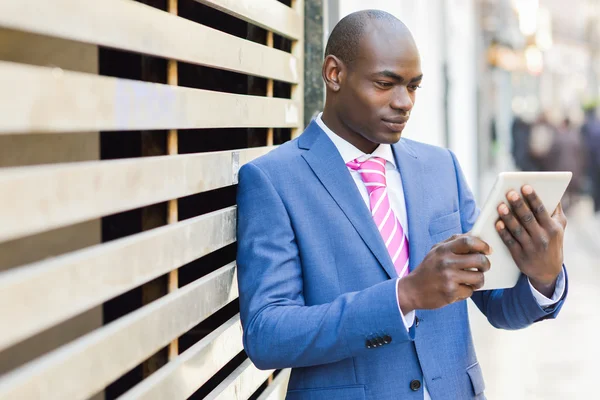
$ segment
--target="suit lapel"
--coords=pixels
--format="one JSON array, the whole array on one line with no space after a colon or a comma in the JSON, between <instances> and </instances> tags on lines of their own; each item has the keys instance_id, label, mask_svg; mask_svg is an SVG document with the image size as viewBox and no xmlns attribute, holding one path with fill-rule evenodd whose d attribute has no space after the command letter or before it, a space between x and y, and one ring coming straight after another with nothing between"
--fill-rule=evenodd
<instances>
[{"instance_id":1,"label":"suit lapel","mask_svg":"<svg viewBox=\"0 0 600 400\"><path fill-rule=\"evenodd\" d=\"M384 243L368 209L365 204L351 175L336 147L314 121L299 139L299 147L309 150L303 153L303 157L323 185L350 221L365 243L386 271L390 277L398 277Z\"/></svg>"},{"instance_id":2,"label":"suit lapel","mask_svg":"<svg viewBox=\"0 0 600 400\"><path fill-rule=\"evenodd\" d=\"M428 232L424 232L425 227L421 222L420 214L423 210L423 191L421 177L424 175L422 162L418 159L416 154L407 141L403 139L392 146L401 177L406 206L408 220L409 242L409 264L411 272L417 266L415 261L419 259L417 245L419 241Z\"/></svg>"}]
</instances>

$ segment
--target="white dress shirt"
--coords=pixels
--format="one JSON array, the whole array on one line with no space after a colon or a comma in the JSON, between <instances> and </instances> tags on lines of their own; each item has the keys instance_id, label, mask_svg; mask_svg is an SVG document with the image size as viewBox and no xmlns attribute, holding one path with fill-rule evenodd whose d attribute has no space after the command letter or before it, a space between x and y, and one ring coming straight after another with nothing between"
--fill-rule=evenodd
<instances>
[{"instance_id":1,"label":"white dress shirt","mask_svg":"<svg viewBox=\"0 0 600 400\"><path fill-rule=\"evenodd\" d=\"M324 124L321 117L322 113L316 117L316 122L332 141L339 152L344 162L347 163L353 160L364 161L371 157L379 157L386 160L386 179L390 204L393 211L401 225L410 243L410 237L408 237L408 222L403 187L399 170L396 165L391 145L387 144L380 144L372 154L366 154L336 134ZM530 287L536 300L541 307L548 307L558 302L564 293L565 282L564 271L561 271L557 281L555 291L551 299L547 298L536 290L530 283ZM349 168L350 173L367 207L370 208L368 192L359 172ZM407 314L403 313L398 302L398 293L396 293L396 298L402 319L407 331L413 325L415 318L415 311L412 311ZM431 400L424 381L423 383L424 391L424 400Z\"/></svg>"}]
</instances>

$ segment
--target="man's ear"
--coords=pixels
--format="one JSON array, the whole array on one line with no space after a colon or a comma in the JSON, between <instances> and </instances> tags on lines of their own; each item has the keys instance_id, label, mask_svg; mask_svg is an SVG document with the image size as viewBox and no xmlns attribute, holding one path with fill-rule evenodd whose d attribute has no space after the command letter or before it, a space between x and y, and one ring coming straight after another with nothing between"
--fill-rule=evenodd
<instances>
[{"instance_id":1,"label":"man's ear","mask_svg":"<svg viewBox=\"0 0 600 400\"><path fill-rule=\"evenodd\" d=\"M340 90L340 86L346 74L346 68L344 64L340 59L333 55L328 55L325 59L323 64L322 73L323 79L328 89L334 92L338 92Z\"/></svg>"}]
</instances>

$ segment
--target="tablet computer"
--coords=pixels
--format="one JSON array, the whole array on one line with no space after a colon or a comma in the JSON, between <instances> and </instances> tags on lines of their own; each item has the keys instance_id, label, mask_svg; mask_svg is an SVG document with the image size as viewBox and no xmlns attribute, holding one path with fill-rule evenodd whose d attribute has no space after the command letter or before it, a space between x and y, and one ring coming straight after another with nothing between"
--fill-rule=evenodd
<instances>
[{"instance_id":1,"label":"tablet computer","mask_svg":"<svg viewBox=\"0 0 600 400\"><path fill-rule=\"evenodd\" d=\"M534 190L550 214L554 212L566 190L572 176L572 172L503 172L498 175L495 183L470 233L491 245L494 253L488 256L491 263L491 270L485 273L485 284L480 290L514 287L520 276L520 271L513 260L511 255L496 229L495 225L499 218L497 208L503 201L510 208L506 195L511 189L516 191L522 197L521 188L525 185L530 185Z\"/></svg>"}]
</instances>

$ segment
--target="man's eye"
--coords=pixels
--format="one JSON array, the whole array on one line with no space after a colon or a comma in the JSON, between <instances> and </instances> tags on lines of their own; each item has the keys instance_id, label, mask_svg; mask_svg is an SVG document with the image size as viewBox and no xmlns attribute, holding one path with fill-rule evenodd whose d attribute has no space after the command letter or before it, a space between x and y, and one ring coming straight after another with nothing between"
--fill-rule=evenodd
<instances>
[{"instance_id":1,"label":"man's eye","mask_svg":"<svg viewBox=\"0 0 600 400\"><path fill-rule=\"evenodd\" d=\"M410 90L414 92L415 91L420 88L422 87L419 85L412 85L408 87L409 89Z\"/></svg>"},{"instance_id":2,"label":"man's eye","mask_svg":"<svg viewBox=\"0 0 600 400\"><path fill-rule=\"evenodd\" d=\"M389 82L381 81L376 82L377 85L382 87L385 88L389 88L393 86L393 83Z\"/></svg>"}]
</instances>

